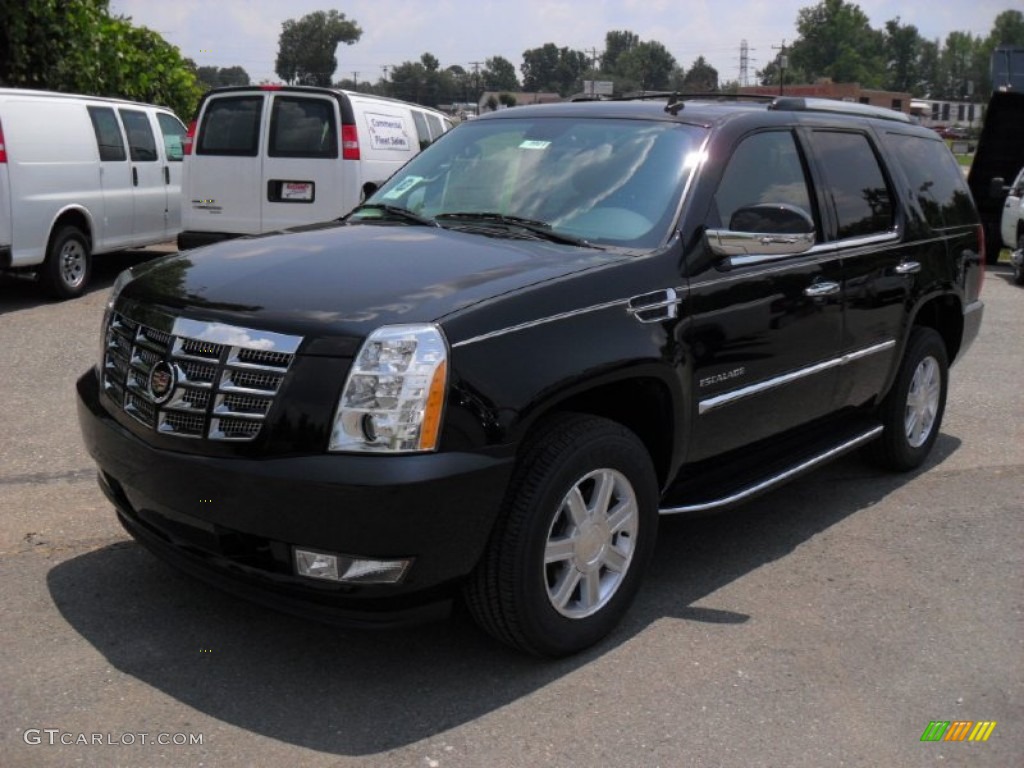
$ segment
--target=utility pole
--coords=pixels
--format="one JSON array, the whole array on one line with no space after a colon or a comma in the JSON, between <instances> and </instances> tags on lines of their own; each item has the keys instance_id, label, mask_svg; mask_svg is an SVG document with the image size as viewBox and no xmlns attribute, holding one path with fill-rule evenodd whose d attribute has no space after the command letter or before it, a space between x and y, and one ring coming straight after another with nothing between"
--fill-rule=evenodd
<instances>
[{"instance_id":1,"label":"utility pole","mask_svg":"<svg viewBox=\"0 0 1024 768\"><path fill-rule=\"evenodd\" d=\"M773 49L781 51L777 60L778 61L779 77L779 94L780 96L784 94L784 83L785 71L788 66L788 57L786 54L786 43L784 38L781 47L773 46Z\"/></svg>"},{"instance_id":2,"label":"utility pole","mask_svg":"<svg viewBox=\"0 0 1024 768\"><path fill-rule=\"evenodd\" d=\"M481 95L480 90L480 80L479 73L480 67L484 62L475 61L470 63L474 73L474 90L478 103Z\"/></svg>"},{"instance_id":3,"label":"utility pole","mask_svg":"<svg viewBox=\"0 0 1024 768\"><path fill-rule=\"evenodd\" d=\"M359 80L358 82L359 71L353 71L353 90L358 92Z\"/></svg>"},{"instance_id":4,"label":"utility pole","mask_svg":"<svg viewBox=\"0 0 1024 768\"><path fill-rule=\"evenodd\" d=\"M744 38L741 42L740 51L740 75L739 79L742 86L748 86L749 50L748 41Z\"/></svg>"}]
</instances>

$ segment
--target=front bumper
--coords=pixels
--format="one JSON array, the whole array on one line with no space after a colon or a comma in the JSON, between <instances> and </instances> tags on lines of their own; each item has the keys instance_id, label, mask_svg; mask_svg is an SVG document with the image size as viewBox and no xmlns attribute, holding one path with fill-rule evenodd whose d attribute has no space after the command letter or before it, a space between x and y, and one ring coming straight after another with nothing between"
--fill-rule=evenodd
<instances>
[{"instance_id":1,"label":"front bumper","mask_svg":"<svg viewBox=\"0 0 1024 768\"><path fill-rule=\"evenodd\" d=\"M385 625L418 621L440 612L478 561L492 529L511 472L512 458L463 453L396 456L321 455L263 459L210 457L157 449L122 427L102 406L96 372L89 371L78 380L78 414L84 442L100 471L100 485L116 507L121 523L138 541L168 561L227 590L284 610L344 624ZM294 575L294 546L361 557L414 560L402 581L393 585L362 585L314 580Z\"/></svg>"}]
</instances>

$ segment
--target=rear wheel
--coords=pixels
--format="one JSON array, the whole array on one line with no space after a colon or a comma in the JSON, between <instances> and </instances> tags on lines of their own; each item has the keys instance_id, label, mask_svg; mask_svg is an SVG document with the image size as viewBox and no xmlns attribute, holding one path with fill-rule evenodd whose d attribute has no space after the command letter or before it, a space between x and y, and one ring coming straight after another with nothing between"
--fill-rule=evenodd
<instances>
[{"instance_id":1,"label":"rear wheel","mask_svg":"<svg viewBox=\"0 0 1024 768\"><path fill-rule=\"evenodd\" d=\"M946 400L948 381L948 357L942 337L933 329L919 326L912 329L898 375L880 410L884 431L876 446L869 449L870 456L883 467L899 471L908 471L921 465L929 454L939 433Z\"/></svg>"},{"instance_id":2,"label":"rear wheel","mask_svg":"<svg viewBox=\"0 0 1024 768\"><path fill-rule=\"evenodd\" d=\"M41 279L48 292L53 296L60 299L74 298L84 293L91 271L91 256L87 238L78 228L70 225L58 229L51 240L41 274Z\"/></svg>"},{"instance_id":3,"label":"rear wheel","mask_svg":"<svg viewBox=\"0 0 1024 768\"><path fill-rule=\"evenodd\" d=\"M561 417L527 446L513 476L500 518L487 549L466 590L466 603L480 626L500 640L526 652L553 657L568 655L596 643L615 627L631 603L654 548L657 524L657 480L646 448L634 434L617 423L600 418L577 415Z\"/></svg>"}]
</instances>

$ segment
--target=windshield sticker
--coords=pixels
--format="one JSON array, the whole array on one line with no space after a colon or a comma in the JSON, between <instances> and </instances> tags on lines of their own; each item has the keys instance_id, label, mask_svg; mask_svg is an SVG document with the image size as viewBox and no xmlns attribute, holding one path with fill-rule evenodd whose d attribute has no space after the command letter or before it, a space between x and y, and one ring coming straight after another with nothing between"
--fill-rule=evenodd
<instances>
[{"instance_id":1,"label":"windshield sticker","mask_svg":"<svg viewBox=\"0 0 1024 768\"><path fill-rule=\"evenodd\" d=\"M385 150L410 151L412 146L405 121L402 117L377 114L366 113L366 119L368 126L371 146L375 149Z\"/></svg>"},{"instance_id":2,"label":"windshield sticker","mask_svg":"<svg viewBox=\"0 0 1024 768\"><path fill-rule=\"evenodd\" d=\"M541 150L548 148L551 143L550 141L534 140L523 140L519 146L520 149Z\"/></svg>"},{"instance_id":3,"label":"windshield sticker","mask_svg":"<svg viewBox=\"0 0 1024 768\"><path fill-rule=\"evenodd\" d=\"M393 188L383 195L383 199L388 200L393 200L401 197L423 180L423 177L417 176L408 176L399 183Z\"/></svg>"}]
</instances>

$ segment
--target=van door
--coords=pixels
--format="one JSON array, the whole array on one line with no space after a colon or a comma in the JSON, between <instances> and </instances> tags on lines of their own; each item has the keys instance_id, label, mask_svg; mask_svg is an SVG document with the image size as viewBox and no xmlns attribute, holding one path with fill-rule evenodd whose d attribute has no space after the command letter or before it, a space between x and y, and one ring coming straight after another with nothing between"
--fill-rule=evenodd
<instances>
[{"instance_id":1,"label":"van door","mask_svg":"<svg viewBox=\"0 0 1024 768\"><path fill-rule=\"evenodd\" d=\"M257 234L261 232L262 166L260 158L260 128L263 116L265 98L263 92L213 96L207 100L200 116L191 154L185 159L183 202L183 228L195 232Z\"/></svg>"},{"instance_id":2,"label":"van door","mask_svg":"<svg viewBox=\"0 0 1024 768\"><path fill-rule=\"evenodd\" d=\"M131 170L121 126L112 107L100 106L88 106L87 110L91 121L96 141L100 163L99 177L102 194L102 207L95 212L103 211L101 216L94 216L93 251L98 252L129 245L133 242L134 212L134 195Z\"/></svg>"},{"instance_id":3,"label":"van door","mask_svg":"<svg viewBox=\"0 0 1024 768\"><path fill-rule=\"evenodd\" d=\"M182 176L183 144L186 131L185 126L172 114L157 112L155 114L163 141L164 179L167 195L167 236L173 235L181 230L182 208L181 202L182 192Z\"/></svg>"},{"instance_id":4,"label":"van door","mask_svg":"<svg viewBox=\"0 0 1024 768\"><path fill-rule=\"evenodd\" d=\"M340 131L337 99L328 94L299 94L278 92L271 95L267 133L266 150L263 160L261 195L262 231L270 231L302 223L310 223L335 219L347 212L342 191L343 165L339 157L339 141Z\"/></svg>"},{"instance_id":5,"label":"van door","mask_svg":"<svg viewBox=\"0 0 1024 768\"><path fill-rule=\"evenodd\" d=\"M118 108L128 142L134 205L133 242L138 244L158 241L167 236L168 197L164 173L153 130L147 112L143 110Z\"/></svg>"}]
</instances>

